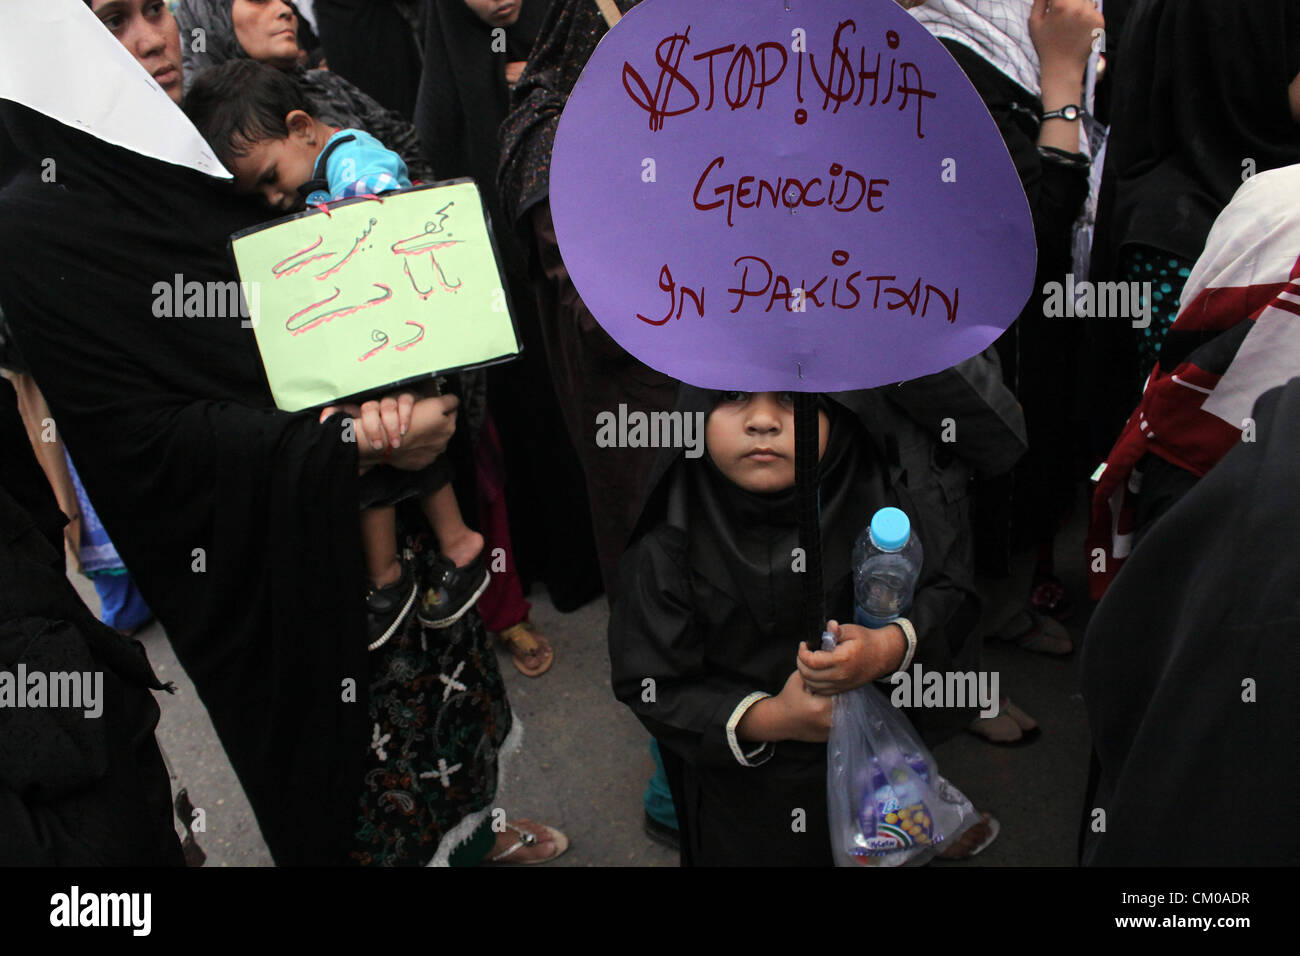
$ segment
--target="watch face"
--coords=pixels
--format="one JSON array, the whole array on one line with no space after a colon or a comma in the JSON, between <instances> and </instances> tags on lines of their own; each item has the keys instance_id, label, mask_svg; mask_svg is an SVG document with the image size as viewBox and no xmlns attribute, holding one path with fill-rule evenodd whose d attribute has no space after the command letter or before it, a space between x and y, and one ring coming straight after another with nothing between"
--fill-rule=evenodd
<instances>
[{"instance_id":1,"label":"watch face","mask_svg":"<svg viewBox=\"0 0 1300 956\"><path fill-rule=\"evenodd\" d=\"M1060 118L1069 121L1077 120L1082 114L1081 108L1075 105L1069 105L1059 109L1047 112L1043 114L1043 119Z\"/></svg>"}]
</instances>

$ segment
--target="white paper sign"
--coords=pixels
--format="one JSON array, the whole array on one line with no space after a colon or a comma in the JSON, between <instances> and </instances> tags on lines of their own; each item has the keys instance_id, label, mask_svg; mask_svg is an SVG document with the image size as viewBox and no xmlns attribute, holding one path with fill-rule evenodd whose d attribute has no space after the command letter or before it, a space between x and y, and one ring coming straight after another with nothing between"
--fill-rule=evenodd
<instances>
[{"instance_id":1,"label":"white paper sign","mask_svg":"<svg viewBox=\"0 0 1300 956\"><path fill-rule=\"evenodd\" d=\"M103 140L153 158L226 179L232 178L183 112L81 0L24 1L4 4L4 23L0 31L0 99L9 99Z\"/></svg>"}]
</instances>

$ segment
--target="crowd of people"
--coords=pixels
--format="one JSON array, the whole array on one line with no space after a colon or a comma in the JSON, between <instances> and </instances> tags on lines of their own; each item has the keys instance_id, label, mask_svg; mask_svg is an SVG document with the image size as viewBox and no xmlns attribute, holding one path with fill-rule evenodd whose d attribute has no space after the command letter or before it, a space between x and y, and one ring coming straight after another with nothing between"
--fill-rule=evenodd
<instances>
[{"instance_id":1,"label":"crowd of people","mask_svg":"<svg viewBox=\"0 0 1300 956\"><path fill-rule=\"evenodd\" d=\"M644 788L646 835L678 848L684 865L830 865L826 753L835 696L908 669L979 672L986 638L1056 658L1077 650L1063 622L1098 599L1080 656L1094 752L1079 830L1080 861L1093 864L1283 863L1300 859L1300 834L1279 797L1300 779L1288 732L1297 725L1296 566L1286 558L1296 509L1300 280L1300 0L898 0L951 54L989 110L1024 187L1038 247L1033 294L993 347L945 371L891 387L817 396L824 603L835 648L794 647L801 628L793 396L692 388L631 357L588 311L566 268L550 209L551 152L561 113L596 45L637 0L61 0L65 21L103 56L66 63L66 85L42 105L0 95L0 554L0 665L105 671L113 689L104 719L0 711L0 863L182 864L168 777L154 740L159 683L133 636L156 616L210 715L276 864L542 864L566 852L568 836L540 822L491 815L502 768L522 747L495 655L494 635L520 673L543 681L560 649L530 618L529 591L542 585L560 613L606 600L611 690L648 729L656 773ZM310 206L463 176L481 188L523 351L520 360L297 414L275 409L252 333L238 318L185 323L156 317L157 280L230 281L229 236ZM907 616L877 629L855 624L849 552L866 519L888 504L905 510L925 549ZM115 42L184 117L234 181L161 159L94 110L93 86L121 77ZM1003 689L989 715L970 707L902 711L929 745L962 731L990 746L1032 745L1043 733ZM597 416L616 408L702 415L706 454L599 444ZM1048 300L1057 286L1134 289L1125 315L1055 316ZM1086 491L1092 501L1084 554L1091 594L1069 593L1056 540ZM948 840L940 858L969 860L999 838L1000 822L984 811ZM1252 836L1229 843L1204 836L1204 805L1255 813ZM101 595L101 621L86 611L65 575L65 548ZM790 827L791 807L807 808L806 828Z\"/></svg>"}]
</instances>

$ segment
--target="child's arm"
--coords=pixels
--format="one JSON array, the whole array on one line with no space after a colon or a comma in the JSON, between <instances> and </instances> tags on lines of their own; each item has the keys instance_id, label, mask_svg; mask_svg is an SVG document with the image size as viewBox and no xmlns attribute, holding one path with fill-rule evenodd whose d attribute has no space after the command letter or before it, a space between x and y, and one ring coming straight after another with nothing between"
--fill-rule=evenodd
<instances>
[{"instance_id":1,"label":"child's arm","mask_svg":"<svg viewBox=\"0 0 1300 956\"><path fill-rule=\"evenodd\" d=\"M829 726L830 700L806 693L795 673L775 698L728 672L724 662L710 660L708 639L697 619L684 537L678 530L663 527L647 535L630 548L621 565L620 595L610 618L609 639L612 684L617 697L630 707L651 733L675 753L695 766L757 766L771 755L771 747L749 745L741 728L755 726L751 717L757 710L762 737L756 732L747 738L752 741L792 739L825 741Z\"/></svg>"},{"instance_id":2,"label":"child's arm","mask_svg":"<svg viewBox=\"0 0 1300 956\"><path fill-rule=\"evenodd\" d=\"M737 726L737 735L741 740L772 743L788 740L822 743L827 741L831 726L832 702L830 696L813 692L804 682L799 669L790 675L780 694L759 701L747 710Z\"/></svg>"}]
</instances>

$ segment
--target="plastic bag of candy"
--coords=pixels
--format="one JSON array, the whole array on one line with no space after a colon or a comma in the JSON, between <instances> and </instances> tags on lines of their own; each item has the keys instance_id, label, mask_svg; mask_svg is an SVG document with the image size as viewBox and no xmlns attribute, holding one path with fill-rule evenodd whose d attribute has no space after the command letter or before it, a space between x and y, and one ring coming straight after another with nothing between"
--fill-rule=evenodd
<instances>
[{"instance_id":1,"label":"plastic bag of candy","mask_svg":"<svg viewBox=\"0 0 1300 956\"><path fill-rule=\"evenodd\" d=\"M827 757L827 790L832 847L837 865L895 866L924 864L944 849L944 842L956 838L980 818L969 800L937 772L937 765L908 722L874 686L869 685L835 696Z\"/></svg>"}]
</instances>

